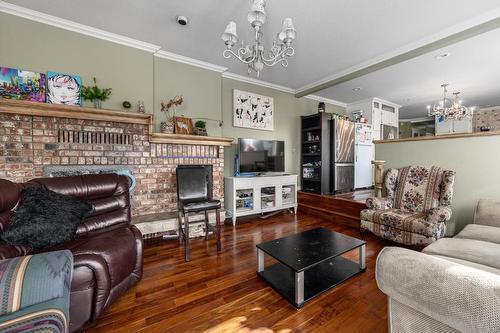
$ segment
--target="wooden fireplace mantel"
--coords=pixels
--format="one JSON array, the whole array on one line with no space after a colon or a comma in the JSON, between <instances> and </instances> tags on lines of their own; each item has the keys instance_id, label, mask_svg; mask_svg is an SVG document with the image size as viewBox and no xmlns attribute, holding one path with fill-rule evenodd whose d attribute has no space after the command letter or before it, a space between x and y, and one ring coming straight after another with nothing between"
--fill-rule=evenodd
<instances>
[{"instance_id":1,"label":"wooden fireplace mantel","mask_svg":"<svg viewBox=\"0 0 500 333\"><path fill-rule=\"evenodd\" d=\"M85 120L108 121L148 125L152 124L152 114L145 114L129 112L90 108L86 107L72 106L33 102L17 100L3 99L0 98L0 113L16 114L30 116L48 117L67 118Z\"/></svg>"},{"instance_id":2,"label":"wooden fireplace mantel","mask_svg":"<svg viewBox=\"0 0 500 333\"><path fill-rule=\"evenodd\" d=\"M150 139L150 143L167 143L178 144L203 145L230 146L234 138L175 134L153 133L153 115L129 112L74 106L60 105L16 100L4 99L0 98L0 113L15 114L29 116L67 118L84 120L107 121L137 124L149 125Z\"/></svg>"},{"instance_id":3,"label":"wooden fireplace mantel","mask_svg":"<svg viewBox=\"0 0 500 333\"><path fill-rule=\"evenodd\" d=\"M200 136L195 135L175 134L155 133L150 134L150 143L163 143L186 144L197 144L206 145L225 146L229 146L233 143L233 138L222 137Z\"/></svg>"}]
</instances>

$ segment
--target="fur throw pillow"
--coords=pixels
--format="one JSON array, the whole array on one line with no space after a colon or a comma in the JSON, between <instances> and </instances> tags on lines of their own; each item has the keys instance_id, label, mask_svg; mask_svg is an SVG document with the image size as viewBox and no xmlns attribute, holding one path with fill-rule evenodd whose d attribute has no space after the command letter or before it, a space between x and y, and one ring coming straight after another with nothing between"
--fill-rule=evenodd
<instances>
[{"instance_id":1,"label":"fur throw pillow","mask_svg":"<svg viewBox=\"0 0 500 333\"><path fill-rule=\"evenodd\" d=\"M78 226L89 214L92 210L92 205L73 197L57 193L42 187L28 187L22 191L20 203L14 215L9 222L7 229L1 234L1 238L9 244L27 247L33 250L37 250L49 246L56 245L74 238Z\"/></svg>"}]
</instances>

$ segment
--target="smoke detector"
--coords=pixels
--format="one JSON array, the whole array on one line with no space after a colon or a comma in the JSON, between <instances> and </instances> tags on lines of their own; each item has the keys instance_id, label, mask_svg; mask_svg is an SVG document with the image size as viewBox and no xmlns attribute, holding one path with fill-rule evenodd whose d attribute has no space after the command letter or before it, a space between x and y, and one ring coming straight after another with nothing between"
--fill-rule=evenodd
<instances>
[{"instance_id":1,"label":"smoke detector","mask_svg":"<svg viewBox=\"0 0 500 333\"><path fill-rule=\"evenodd\" d=\"M436 60L442 60L447 58L451 56L451 53L449 52L444 53L440 54L435 57Z\"/></svg>"},{"instance_id":2,"label":"smoke detector","mask_svg":"<svg viewBox=\"0 0 500 333\"><path fill-rule=\"evenodd\" d=\"M188 23L188 18L186 16L180 15L176 17L176 19L179 24L183 26L186 26Z\"/></svg>"}]
</instances>

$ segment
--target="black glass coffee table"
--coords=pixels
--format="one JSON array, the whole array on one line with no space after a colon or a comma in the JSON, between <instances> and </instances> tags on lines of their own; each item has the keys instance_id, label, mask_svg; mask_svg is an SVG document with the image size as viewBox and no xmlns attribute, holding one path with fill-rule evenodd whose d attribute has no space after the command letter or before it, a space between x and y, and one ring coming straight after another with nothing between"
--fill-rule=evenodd
<instances>
[{"instance_id":1,"label":"black glass coffee table","mask_svg":"<svg viewBox=\"0 0 500 333\"><path fill-rule=\"evenodd\" d=\"M325 228L317 228L308 231L266 242L257 245L257 274L268 283L294 306L300 308L308 301L356 274L365 271L365 248L366 242L361 240L338 233ZM355 262L340 256L359 247L359 261ZM279 262L264 268L264 254L268 254Z\"/></svg>"}]
</instances>

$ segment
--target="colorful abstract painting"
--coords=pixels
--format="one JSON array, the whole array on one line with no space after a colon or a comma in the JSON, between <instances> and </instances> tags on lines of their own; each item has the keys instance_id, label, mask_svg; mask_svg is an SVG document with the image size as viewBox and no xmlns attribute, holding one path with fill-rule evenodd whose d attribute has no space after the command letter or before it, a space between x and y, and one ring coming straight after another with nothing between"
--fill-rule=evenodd
<instances>
[{"instance_id":1,"label":"colorful abstract painting","mask_svg":"<svg viewBox=\"0 0 500 333\"><path fill-rule=\"evenodd\" d=\"M45 102L46 94L45 90L46 82L46 74L5 67L0 67L0 97L10 99L24 100L38 102Z\"/></svg>"},{"instance_id":2,"label":"colorful abstract painting","mask_svg":"<svg viewBox=\"0 0 500 333\"><path fill-rule=\"evenodd\" d=\"M233 90L233 126L271 131L274 129L274 124L273 120L274 112L274 102L272 97L263 96L248 92Z\"/></svg>"},{"instance_id":3,"label":"colorful abstract painting","mask_svg":"<svg viewBox=\"0 0 500 333\"><path fill-rule=\"evenodd\" d=\"M82 106L82 82L81 77L67 74L63 74L54 72L47 72L47 103L56 104L73 105Z\"/></svg>"}]
</instances>

